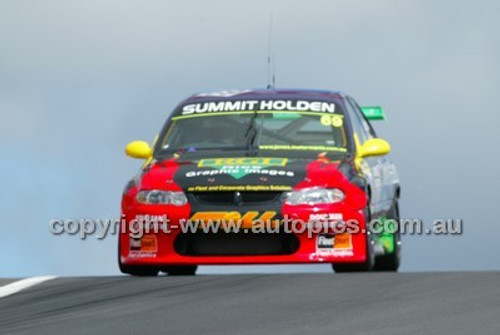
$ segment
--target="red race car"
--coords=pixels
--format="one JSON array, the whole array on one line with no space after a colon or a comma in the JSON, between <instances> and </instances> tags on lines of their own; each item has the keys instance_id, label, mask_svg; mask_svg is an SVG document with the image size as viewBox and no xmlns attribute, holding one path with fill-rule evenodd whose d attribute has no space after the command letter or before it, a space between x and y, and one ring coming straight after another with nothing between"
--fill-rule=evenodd
<instances>
[{"instance_id":1,"label":"red race car","mask_svg":"<svg viewBox=\"0 0 500 335\"><path fill-rule=\"evenodd\" d=\"M119 265L122 272L134 275L156 275L160 271L173 275L194 275L198 265L296 263L330 263L336 272L377 270L397 271L400 261L401 240L397 227L400 187L396 169L387 156L390 150L389 143L377 137L369 121L385 119L381 107L359 107L355 100L343 93L313 90L280 90L268 89L195 94L181 102L166 121L152 147L144 141L133 141L125 147L127 155L146 160L137 176L127 184L122 197L122 222L119 237Z\"/></svg>"}]
</instances>

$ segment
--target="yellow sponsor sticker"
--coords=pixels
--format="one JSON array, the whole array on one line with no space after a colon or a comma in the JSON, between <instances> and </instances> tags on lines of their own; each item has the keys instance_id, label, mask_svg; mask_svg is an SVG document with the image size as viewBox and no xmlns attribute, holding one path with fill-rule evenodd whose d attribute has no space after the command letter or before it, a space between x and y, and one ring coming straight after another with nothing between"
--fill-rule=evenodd
<instances>
[{"instance_id":1,"label":"yellow sponsor sticker","mask_svg":"<svg viewBox=\"0 0 500 335\"><path fill-rule=\"evenodd\" d=\"M352 243L351 234L336 234L334 238L334 249L352 249Z\"/></svg>"},{"instance_id":2,"label":"yellow sponsor sticker","mask_svg":"<svg viewBox=\"0 0 500 335\"><path fill-rule=\"evenodd\" d=\"M234 166L259 166L263 167L272 166L285 166L288 160L287 158L261 157L242 157L238 158L224 158L204 159L200 160L197 167L211 167Z\"/></svg>"},{"instance_id":3,"label":"yellow sponsor sticker","mask_svg":"<svg viewBox=\"0 0 500 335\"><path fill-rule=\"evenodd\" d=\"M141 238L140 244L141 243L140 251L143 252L147 252L156 253L158 248L157 247L157 241L156 236L152 235L146 235Z\"/></svg>"}]
</instances>

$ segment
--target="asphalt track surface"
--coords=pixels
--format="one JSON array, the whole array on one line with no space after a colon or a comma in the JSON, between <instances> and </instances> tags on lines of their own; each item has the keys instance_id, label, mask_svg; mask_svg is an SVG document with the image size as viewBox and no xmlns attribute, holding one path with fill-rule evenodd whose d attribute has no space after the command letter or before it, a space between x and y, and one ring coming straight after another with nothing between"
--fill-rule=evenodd
<instances>
[{"instance_id":1,"label":"asphalt track surface","mask_svg":"<svg viewBox=\"0 0 500 335\"><path fill-rule=\"evenodd\" d=\"M409 273L395 274L379 273L357 274L306 274L204 275L193 277L174 277L162 276L154 278L112 277L57 278L0 299L0 334L199 334L442 334L500 334L500 272L464 273Z\"/></svg>"},{"instance_id":2,"label":"asphalt track surface","mask_svg":"<svg viewBox=\"0 0 500 335\"><path fill-rule=\"evenodd\" d=\"M2 286L10 283L16 281L16 279L4 278L0 278L0 286Z\"/></svg>"}]
</instances>

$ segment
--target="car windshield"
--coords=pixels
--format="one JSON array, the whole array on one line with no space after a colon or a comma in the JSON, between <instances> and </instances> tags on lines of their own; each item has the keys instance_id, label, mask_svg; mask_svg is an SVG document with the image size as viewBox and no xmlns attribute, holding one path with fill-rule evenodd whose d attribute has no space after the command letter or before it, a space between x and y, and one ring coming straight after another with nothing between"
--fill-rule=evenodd
<instances>
[{"instance_id":1,"label":"car windshield","mask_svg":"<svg viewBox=\"0 0 500 335\"><path fill-rule=\"evenodd\" d=\"M321 111L319 107L315 111L307 110L261 110L223 111L199 113L184 106L184 110L190 112L172 117L170 124L160 139L157 148L161 154L167 152L191 152L211 150L233 150L284 151L304 151L342 153L347 152L347 138L344 123L344 117L342 113L327 111ZM296 105L284 105L290 107Z\"/></svg>"}]
</instances>

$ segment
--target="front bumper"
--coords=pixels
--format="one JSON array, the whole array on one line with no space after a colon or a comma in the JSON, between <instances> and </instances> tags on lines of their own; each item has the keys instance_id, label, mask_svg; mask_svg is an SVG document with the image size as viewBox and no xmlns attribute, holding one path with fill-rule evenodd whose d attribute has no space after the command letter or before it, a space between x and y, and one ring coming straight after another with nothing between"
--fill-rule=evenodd
<instances>
[{"instance_id":1,"label":"front bumper","mask_svg":"<svg viewBox=\"0 0 500 335\"><path fill-rule=\"evenodd\" d=\"M239 251L238 254L225 253L211 254L196 254L179 252L178 240L181 235L187 236L193 233L185 233L179 221L189 216L184 211L167 213L164 209L157 207L153 208L141 206L124 213L125 221L129 223L139 216L150 215L155 215L159 216L169 214L169 232L159 231L146 233L140 238L131 238L128 224L122 225L119 236L119 247L120 263L128 265L162 266L177 265L211 265L234 264L280 264L303 263L361 263L366 261L366 224L363 210L356 210L324 208L292 208L284 209L283 213L293 218L308 222L312 215L335 213L338 218L339 214L344 220L356 220L359 229L358 233L346 234L326 235L322 233L315 233L308 230L301 232L291 232L295 244L293 249L282 253L256 254L250 251L254 247L249 244L249 254ZM269 233L259 233L252 238L258 249L259 236L262 236L262 242L270 236L264 235ZM324 241L329 239L334 241L334 246L325 248ZM217 233L229 238L231 233ZM212 243L219 243L216 238Z\"/></svg>"}]
</instances>

